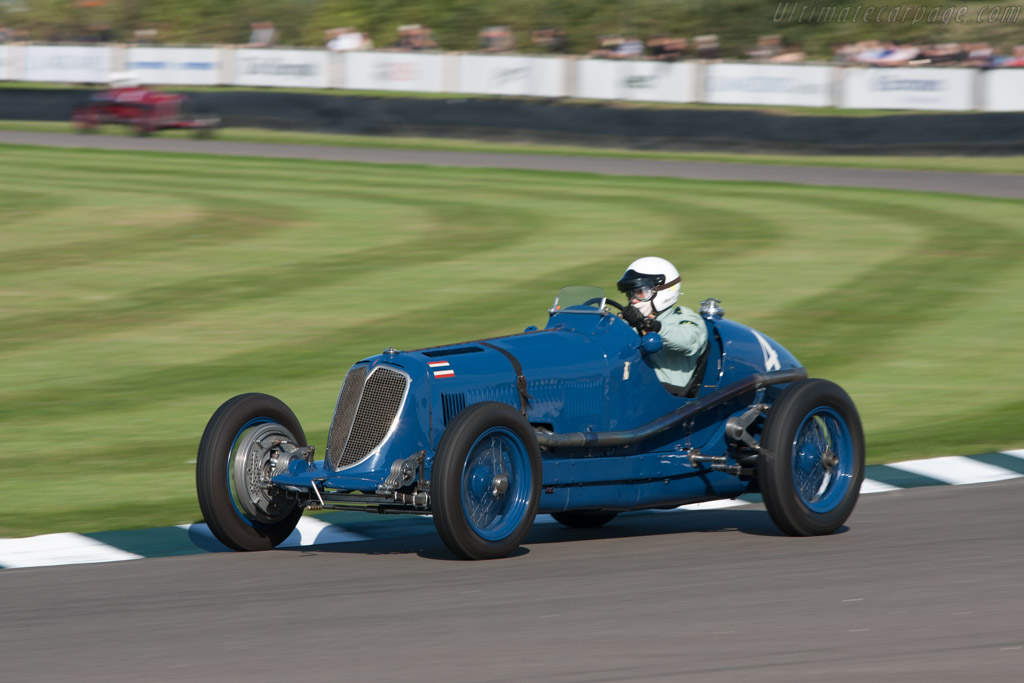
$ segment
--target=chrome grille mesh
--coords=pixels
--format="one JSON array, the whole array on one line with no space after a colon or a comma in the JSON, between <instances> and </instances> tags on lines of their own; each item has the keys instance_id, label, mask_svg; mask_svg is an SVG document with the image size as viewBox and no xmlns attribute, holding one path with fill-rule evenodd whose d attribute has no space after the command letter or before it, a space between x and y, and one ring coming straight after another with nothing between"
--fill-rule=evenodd
<instances>
[{"instance_id":1,"label":"chrome grille mesh","mask_svg":"<svg viewBox=\"0 0 1024 683\"><path fill-rule=\"evenodd\" d=\"M351 372L343 387L329 437L327 458L331 466L336 470L359 462L381 443L387 435L402 405L408 381L404 374L380 366L366 377L366 367L361 367ZM357 370L362 370L361 376L354 376Z\"/></svg>"},{"instance_id":2,"label":"chrome grille mesh","mask_svg":"<svg viewBox=\"0 0 1024 683\"><path fill-rule=\"evenodd\" d=\"M326 456L328 461L334 469L338 468L342 453L352 425L366 378L367 366L358 366L351 370L346 377L341 391L329 434Z\"/></svg>"}]
</instances>

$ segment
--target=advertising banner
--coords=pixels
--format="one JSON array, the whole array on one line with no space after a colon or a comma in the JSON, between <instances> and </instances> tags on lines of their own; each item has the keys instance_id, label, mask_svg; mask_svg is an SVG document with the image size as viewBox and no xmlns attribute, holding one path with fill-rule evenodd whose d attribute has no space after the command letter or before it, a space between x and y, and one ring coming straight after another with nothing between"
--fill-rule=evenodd
<instances>
[{"instance_id":1,"label":"advertising banner","mask_svg":"<svg viewBox=\"0 0 1024 683\"><path fill-rule=\"evenodd\" d=\"M220 84L220 70L221 64L219 50L212 48L171 48L149 47L128 47L126 58L126 70L138 75L140 83L162 85L200 85L211 86Z\"/></svg>"},{"instance_id":2,"label":"advertising banner","mask_svg":"<svg viewBox=\"0 0 1024 683\"><path fill-rule=\"evenodd\" d=\"M328 56L327 51L280 49L240 49L235 51L235 70L234 85L264 87L325 88L329 87Z\"/></svg>"},{"instance_id":3,"label":"advertising banner","mask_svg":"<svg viewBox=\"0 0 1024 683\"><path fill-rule=\"evenodd\" d=\"M605 99L668 102L693 102L696 98L696 81L697 65L692 62L671 62L628 60L583 59L577 62L576 97L587 99Z\"/></svg>"},{"instance_id":4,"label":"advertising banner","mask_svg":"<svg viewBox=\"0 0 1024 683\"><path fill-rule=\"evenodd\" d=\"M104 46L65 46L31 45L24 48L24 80L30 81L76 83L107 83L111 69L111 48Z\"/></svg>"},{"instance_id":5,"label":"advertising banner","mask_svg":"<svg viewBox=\"0 0 1024 683\"><path fill-rule=\"evenodd\" d=\"M983 80L983 91L981 108L987 111L1024 111L1024 69L1016 68L996 69L985 71L980 76Z\"/></svg>"},{"instance_id":6,"label":"advertising banner","mask_svg":"<svg viewBox=\"0 0 1024 683\"><path fill-rule=\"evenodd\" d=\"M502 56L465 55L459 57L459 92L479 94L548 97L563 97L567 95L566 80L566 60L561 58Z\"/></svg>"},{"instance_id":7,"label":"advertising banner","mask_svg":"<svg viewBox=\"0 0 1024 683\"><path fill-rule=\"evenodd\" d=\"M737 64L720 63L707 65L705 80L705 102L717 104L766 105L821 107L833 105L832 90L834 67L806 65L754 64Z\"/></svg>"},{"instance_id":8,"label":"advertising banner","mask_svg":"<svg viewBox=\"0 0 1024 683\"><path fill-rule=\"evenodd\" d=\"M396 52L350 52L345 54L345 88L357 90L376 90L422 92L442 92L444 84L443 56L436 54L420 54Z\"/></svg>"},{"instance_id":9,"label":"advertising banner","mask_svg":"<svg viewBox=\"0 0 1024 683\"><path fill-rule=\"evenodd\" d=\"M845 108L874 109L940 110L965 111L974 108L973 93L976 71L964 68L939 68L907 67L903 68L848 68L843 71L841 106Z\"/></svg>"}]
</instances>

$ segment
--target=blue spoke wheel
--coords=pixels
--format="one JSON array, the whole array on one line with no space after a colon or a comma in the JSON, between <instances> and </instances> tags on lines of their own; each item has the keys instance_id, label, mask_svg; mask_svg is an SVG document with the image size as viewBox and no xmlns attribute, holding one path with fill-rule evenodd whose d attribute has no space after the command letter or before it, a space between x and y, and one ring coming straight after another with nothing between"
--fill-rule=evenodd
<instances>
[{"instance_id":1,"label":"blue spoke wheel","mask_svg":"<svg viewBox=\"0 0 1024 683\"><path fill-rule=\"evenodd\" d=\"M277 448L284 442L298 447L307 445L304 433L296 417L284 403L270 395L252 393L236 396L223 404L210 419L203 434L197 454L196 481L199 504L205 521L216 538L230 548L243 551L272 549L285 540L295 528L302 513L300 506L264 482L275 474Z\"/></svg>"},{"instance_id":2,"label":"blue spoke wheel","mask_svg":"<svg viewBox=\"0 0 1024 683\"><path fill-rule=\"evenodd\" d=\"M432 467L431 486L433 493L432 509L436 528L445 545L456 555L464 559L492 559L506 556L517 548L533 524L539 499L541 471L539 446L532 429L520 413L506 404L487 402L472 405L458 415L444 432Z\"/></svg>"},{"instance_id":3,"label":"blue spoke wheel","mask_svg":"<svg viewBox=\"0 0 1024 683\"><path fill-rule=\"evenodd\" d=\"M864 475L865 461L864 437L859 416L851 399L839 386L825 380L811 379L794 383L785 389L774 402L764 426L758 475L766 507L774 523L785 533L796 536L820 535L834 532L844 524L855 506Z\"/></svg>"}]
</instances>

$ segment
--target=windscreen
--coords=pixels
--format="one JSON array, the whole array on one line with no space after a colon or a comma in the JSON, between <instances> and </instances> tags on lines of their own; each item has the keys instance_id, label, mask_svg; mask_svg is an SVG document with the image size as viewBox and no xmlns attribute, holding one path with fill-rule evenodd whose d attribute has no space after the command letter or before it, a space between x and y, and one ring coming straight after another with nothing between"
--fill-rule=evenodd
<instances>
[{"instance_id":1,"label":"windscreen","mask_svg":"<svg viewBox=\"0 0 1024 683\"><path fill-rule=\"evenodd\" d=\"M594 286L567 286L559 290L552 307L552 311L562 310L574 306L587 305L599 310L602 307L605 300L605 293L603 288Z\"/></svg>"}]
</instances>

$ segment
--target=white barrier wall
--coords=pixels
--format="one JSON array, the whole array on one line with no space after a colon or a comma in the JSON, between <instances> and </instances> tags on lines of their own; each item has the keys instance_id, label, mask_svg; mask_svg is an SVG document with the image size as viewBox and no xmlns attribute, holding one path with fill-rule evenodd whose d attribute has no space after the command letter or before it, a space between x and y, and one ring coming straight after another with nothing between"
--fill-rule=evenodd
<instances>
[{"instance_id":1,"label":"white barrier wall","mask_svg":"<svg viewBox=\"0 0 1024 683\"><path fill-rule=\"evenodd\" d=\"M845 108L967 111L974 108L974 84L977 73L974 69L958 68L850 68L843 71L841 106Z\"/></svg>"},{"instance_id":2,"label":"white barrier wall","mask_svg":"<svg viewBox=\"0 0 1024 683\"><path fill-rule=\"evenodd\" d=\"M234 84L245 86L274 87L327 88L329 84L328 63L329 52L310 50L266 49L237 49L235 53L235 65Z\"/></svg>"},{"instance_id":3,"label":"white barrier wall","mask_svg":"<svg viewBox=\"0 0 1024 683\"><path fill-rule=\"evenodd\" d=\"M830 66L717 63L706 66L704 102L718 104L743 104L824 107L833 105L833 85L835 68Z\"/></svg>"},{"instance_id":4,"label":"white barrier wall","mask_svg":"<svg viewBox=\"0 0 1024 683\"><path fill-rule=\"evenodd\" d=\"M439 54L423 54L392 52L350 52L345 55L344 74L344 87L348 89L361 90L377 90L423 92L442 92L444 88L444 56Z\"/></svg>"},{"instance_id":5,"label":"white barrier wall","mask_svg":"<svg viewBox=\"0 0 1024 683\"><path fill-rule=\"evenodd\" d=\"M317 50L0 44L0 80L106 84L114 71L129 70L139 74L141 82L157 85L227 85L420 92L458 92L479 94L662 102L825 107L867 109L1024 111L1024 69L910 68L883 68L735 63L664 62L505 55L426 54L382 51L338 53Z\"/></svg>"},{"instance_id":6,"label":"white barrier wall","mask_svg":"<svg viewBox=\"0 0 1024 683\"><path fill-rule=\"evenodd\" d=\"M602 99L669 102L683 103L696 101L697 64L692 62L667 62L595 59L584 59L577 62L575 96L586 99Z\"/></svg>"},{"instance_id":7,"label":"white barrier wall","mask_svg":"<svg viewBox=\"0 0 1024 683\"><path fill-rule=\"evenodd\" d=\"M1024 69L1015 68L1002 70L989 70L981 73L983 97L979 107L987 111L1024 111Z\"/></svg>"},{"instance_id":8,"label":"white barrier wall","mask_svg":"<svg viewBox=\"0 0 1024 683\"><path fill-rule=\"evenodd\" d=\"M24 60L22 79L28 81L71 83L106 83L113 68L111 47L105 46L75 46L31 45L22 47Z\"/></svg>"},{"instance_id":9,"label":"white barrier wall","mask_svg":"<svg viewBox=\"0 0 1024 683\"><path fill-rule=\"evenodd\" d=\"M459 83L458 92L479 94L519 96L562 97L569 95L567 84L567 60L555 57L539 57L463 55L458 60Z\"/></svg>"},{"instance_id":10,"label":"white barrier wall","mask_svg":"<svg viewBox=\"0 0 1024 683\"><path fill-rule=\"evenodd\" d=\"M8 52L9 48L8 45L0 43L0 80L7 80L10 78L9 73L9 63Z\"/></svg>"},{"instance_id":11,"label":"white barrier wall","mask_svg":"<svg viewBox=\"0 0 1024 683\"><path fill-rule=\"evenodd\" d=\"M130 47L127 51L125 66L126 70L137 74L141 83L160 85L192 85L211 86L221 84L221 50L213 48L176 48Z\"/></svg>"}]
</instances>

